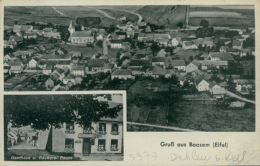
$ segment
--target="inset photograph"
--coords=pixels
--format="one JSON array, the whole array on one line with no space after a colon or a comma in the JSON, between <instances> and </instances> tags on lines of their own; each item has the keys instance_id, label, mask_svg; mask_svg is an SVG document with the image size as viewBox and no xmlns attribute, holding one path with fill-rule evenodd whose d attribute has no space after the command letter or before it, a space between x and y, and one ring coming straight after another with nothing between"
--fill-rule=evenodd
<instances>
[{"instance_id":1,"label":"inset photograph","mask_svg":"<svg viewBox=\"0 0 260 166\"><path fill-rule=\"evenodd\" d=\"M4 95L4 161L77 161L81 160L88 161L122 161L124 156L123 135L123 94L69 94L55 95L50 94L46 95Z\"/></svg>"}]
</instances>

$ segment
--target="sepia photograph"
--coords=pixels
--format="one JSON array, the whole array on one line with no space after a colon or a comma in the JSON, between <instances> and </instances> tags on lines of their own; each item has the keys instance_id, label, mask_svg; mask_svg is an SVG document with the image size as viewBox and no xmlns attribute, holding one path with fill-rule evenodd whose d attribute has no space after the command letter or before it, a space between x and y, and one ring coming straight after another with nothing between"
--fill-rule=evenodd
<instances>
[{"instance_id":1,"label":"sepia photograph","mask_svg":"<svg viewBox=\"0 0 260 166\"><path fill-rule=\"evenodd\" d=\"M123 94L120 93L116 94L69 94L23 95L4 95L4 160L7 161L123 161L124 154L123 127Z\"/></svg>"},{"instance_id":2,"label":"sepia photograph","mask_svg":"<svg viewBox=\"0 0 260 166\"><path fill-rule=\"evenodd\" d=\"M127 90L127 130L131 132L172 131L243 132L255 132L255 5L130 5L88 6L4 6L4 54L3 58L4 78L4 92L15 91L79 91L102 90Z\"/></svg>"}]
</instances>

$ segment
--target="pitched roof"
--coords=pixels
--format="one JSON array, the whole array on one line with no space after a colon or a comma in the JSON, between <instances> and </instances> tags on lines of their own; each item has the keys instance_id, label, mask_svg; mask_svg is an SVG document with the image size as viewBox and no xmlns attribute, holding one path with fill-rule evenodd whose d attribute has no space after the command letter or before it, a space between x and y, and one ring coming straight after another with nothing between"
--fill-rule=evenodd
<instances>
[{"instance_id":1,"label":"pitched roof","mask_svg":"<svg viewBox=\"0 0 260 166\"><path fill-rule=\"evenodd\" d=\"M60 65L70 65L70 61L58 61L57 64Z\"/></svg>"},{"instance_id":2,"label":"pitched roof","mask_svg":"<svg viewBox=\"0 0 260 166\"><path fill-rule=\"evenodd\" d=\"M194 78L195 82L197 85L202 81L204 80L203 77L199 76L198 76Z\"/></svg>"},{"instance_id":3,"label":"pitched roof","mask_svg":"<svg viewBox=\"0 0 260 166\"><path fill-rule=\"evenodd\" d=\"M110 43L122 43L122 40L110 40Z\"/></svg>"},{"instance_id":4,"label":"pitched roof","mask_svg":"<svg viewBox=\"0 0 260 166\"><path fill-rule=\"evenodd\" d=\"M226 61L215 61L207 60L203 60L198 62L203 66L207 66L209 65L216 66L227 66L228 64L228 62Z\"/></svg>"},{"instance_id":5,"label":"pitched roof","mask_svg":"<svg viewBox=\"0 0 260 166\"><path fill-rule=\"evenodd\" d=\"M213 90L212 88L212 93L216 95L221 94L226 94L226 90L223 88L214 88Z\"/></svg>"},{"instance_id":6,"label":"pitched roof","mask_svg":"<svg viewBox=\"0 0 260 166\"><path fill-rule=\"evenodd\" d=\"M231 56L229 52L210 52L209 56L214 57L219 57L220 60L234 60L232 56Z\"/></svg>"},{"instance_id":7,"label":"pitched roof","mask_svg":"<svg viewBox=\"0 0 260 166\"><path fill-rule=\"evenodd\" d=\"M233 46L241 46L242 45L242 41L237 40L233 40Z\"/></svg>"},{"instance_id":8,"label":"pitched roof","mask_svg":"<svg viewBox=\"0 0 260 166\"><path fill-rule=\"evenodd\" d=\"M209 88L211 88L211 89L216 85L218 85L214 82L210 82L209 84Z\"/></svg>"},{"instance_id":9,"label":"pitched roof","mask_svg":"<svg viewBox=\"0 0 260 166\"><path fill-rule=\"evenodd\" d=\"M103 67L104 65L105 62L106 64L107 60L108 59L92 59L88 62L87 66L90 67Z\"/></svg>"},{"instance_id":10,"label":"pitched roof","mask_svg":"<svg viewBox=\"0 0 260 166\"><path fill-rule=\"evenodd\" d=\"M186 66L185 61L183 60L172 60L171 63L172 66Z\"/></svg>"},{"instance_id":11,"label":"pitched roof","mask_svg":"<svg viewBox=\"0 0 260 166\"><path fill-rule=\"evenodd\" d=\"M19 71L23 68L20 66L11 66L10 70L16 71L19 70Z\"/></svg>"},{"instance_id":12,"label":"pitched roof","mask_svg":"<svg viewBox=\"0 0 260 166\"><path fill-rule=\"evenodd\" d=\"M54 73L50 75L50 78L53 80L57 80L60 76L56 73Z\"/></svg>"},{"instance_id":13,"label":"pitched roof","mask_svg":"<svg viewBox=\"0 0 260 166\"><path fill-rule=\"evenodd\" d=\"M133 58L129 64L131 66L150 66L151 64L152 63L148 60L134 59Z\"/></svg>"},{"instance_id":14,"label":"pitched roof","mask_svg":"<svg viewBox=\"0 0 260 166\"><path fill-rule=\"evenodd\" d=\"M114 65L115 64L109 63L105 63L103 67L105 69L112 69Z\"/></svg>"},{"instance_id":15,"label":"pitched roof","mask_svg":"<svg viewBox=\"0 0 260 166\"><path fill-rule=\"evenodd\" d=\"M227 50L227 46L222 46L221 45L220 50Z\"/></svg>"},{"instance_id":16,"label":"pitched roof","mask_svg":"<svg viewBox=\"0 0 260 166\"><path fill-rule=\"evenodd\" d=\"M153 73L153 75L165 75L166 74L166 70L165 70L162 68L158 66L154 66Z\"/></svg>"},{"instance_id":17,"label":"pitched roof","mask_svg":"<svg viewBox=\"0 0 260 166\"><path fill-rule=\"evenodd\" d=\"M168 34L154 34L154 36L152 37L156 38L169 39L170 37L170 35Z\"/></svg>"},{"instance_id":18,"label":"pitched roof","mask_svg":"<svg viewBox=\"0 0 260 166\"><path fill-rule=\"evenodd\" d=\"M90 31L76 31L72 33L72 37L91 37L92 36L92 32Z\"/></svg>"},{"instance_id":19,"label":"pitched roof","mask_svg":"<svg viewBox=\"0 0 260 166\"><path fill-rule=\"evenodd\" d=\"M57 68L56 71L60 74L64 73L66 71L62 68Z\"/></svg>"},{"instance_id":20,"label":"pitched roof","mask_svg":"<svg viewBox=\"0 0 260 166\"><path fill-rule=\"evenodd\" d=\"M119 69L115 70L112 74L113 75L131 75L132 74L131 70L123 69L119 70L121 69Z\"/></svg>"},{"instance_id":21,"label":"pitched roof","mask_svg":"<svg viewBox=\"0 0 260 166\"><path fill-rule=\"evenodd\" d=\"M84 72L85 66L83 65L72 65L71 68L71 70L81 70L82 71L83 70Z\"/></svg>"},{"instance_id":22,"label":"pitched roof","mask_svg":"<svg viewBox=\"0 0 260 166\"><path fill-rule=\"evenodd\" d=\"M159 55L166 55L167 54L164 49L162 49L156 54Z\"/></svg>"},{"instance_id":23,"label":"pitched roof","mask_svg":"<svg viewBox=\"0 0 260 166\"><path fill-rule=\"evenodd\" d=\"M163 57L153 57L152 60L152 62L166 62L167 60L167 58Z\"/></svg>"}]
</instances>

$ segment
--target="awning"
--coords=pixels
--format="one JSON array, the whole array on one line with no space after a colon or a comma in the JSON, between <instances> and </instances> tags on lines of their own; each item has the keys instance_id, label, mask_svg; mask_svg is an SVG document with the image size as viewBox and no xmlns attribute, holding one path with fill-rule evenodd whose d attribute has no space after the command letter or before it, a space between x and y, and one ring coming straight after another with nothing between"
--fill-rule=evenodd
<instances>
[{"instance_id":1,"label":"awning","mask_svg":"<svg viewBox=\"0 0 260 166\"><path fill-rule=\"evenodd\" d=\"M93 134L89 134L79 133L78 136L78 138L94 138L94 135Z\"/></svg>"}]
</instances>

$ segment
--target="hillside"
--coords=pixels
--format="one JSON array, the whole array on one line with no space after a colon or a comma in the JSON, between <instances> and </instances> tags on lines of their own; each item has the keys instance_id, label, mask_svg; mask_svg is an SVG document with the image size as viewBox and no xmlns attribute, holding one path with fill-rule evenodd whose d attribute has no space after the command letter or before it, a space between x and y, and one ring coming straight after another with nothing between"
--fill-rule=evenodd
<instances>
[{"instance_id":1,"label":"hillside","mask_svg":"<svg viewBox=\"0 0 260 166\"><path fill-rule=\"evenodd\" d=\"M212 6L191 6L190 9L190 13L197 16L198 14L195 12L215 12L217 13L226 12L224 13L231 12L223 17L219 17L216 13L216 17L213 17L203 13L204 14L199 17L193 17L189 19L189 25L195 26L199 26L201 20L204 19L208 21L210 25L217 26L226 26L234 28L235 27L254 27L255 22L254 19L254 10L252 9L229 9ZM138 13L143 16L144 20L151 23L156 24L163 25L166 27L176 27L177 22L184 22L185 20L185 16L186 6L177 5L177 6L170 5L168 6L162 6L156 5L158 6L145 6L136 11L136 13ZM241 15L241 17L234 17L235 12L237 15Z\"/></svg>"}]
</instances>

